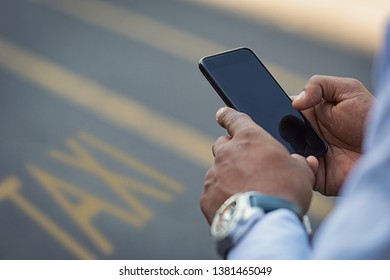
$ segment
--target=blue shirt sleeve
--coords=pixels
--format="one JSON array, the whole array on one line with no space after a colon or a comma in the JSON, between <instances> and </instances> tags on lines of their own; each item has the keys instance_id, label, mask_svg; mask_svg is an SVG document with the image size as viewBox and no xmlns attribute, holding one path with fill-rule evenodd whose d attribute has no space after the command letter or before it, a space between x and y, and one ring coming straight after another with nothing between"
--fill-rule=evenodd
<instances>
[{"instance_id":1,"label":"blue shirt sleeve","mask_svg":"<svg viewBox=\"0 0 390 280\"><path fill-rule=\"evenodd\" d=\"M389 77L390 73L390 21L388 24L387 30L384 37L383 44L381 51L377 57L375 62L373 74L374 82L376 86L375 92L379 92L385 87L388 82Z\"/></svg>"},{"instance_id":2,"label":"blue shirt sleeve","mask_svg":"<svg viewBox=\"0 0 390 280\"><path fill-rule=\"evenodd\" d=\"M305 259L309 258L311 253L307 234L305 229L297 217L292 211L285 209L279 209L265 215L250 231L244 238L240 240L238 244L229 251L227 258L230 259L281 259L285 260L290 259Z\"/></svg>"}]
</instances>

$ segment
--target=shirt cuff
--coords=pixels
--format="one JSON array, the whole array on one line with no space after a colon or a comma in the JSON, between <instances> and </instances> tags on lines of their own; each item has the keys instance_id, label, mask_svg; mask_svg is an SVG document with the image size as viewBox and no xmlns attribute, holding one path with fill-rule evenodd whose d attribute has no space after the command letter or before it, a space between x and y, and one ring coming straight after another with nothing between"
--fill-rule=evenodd
<instances>
[{"instance_id":1,"label":"shirt cuff","mask_svg":"<svg viewBox=\"0 0 390 280\"><path fill-rule=\"evenodd\" d=\"M292 211L285 209L279 209L268 213L261 218L239 241L228 253L227 258L231 260L258 259L306 259L310 258L311 252L308 236L303 225L296 215Z\"/></svg>"}]
</instances>

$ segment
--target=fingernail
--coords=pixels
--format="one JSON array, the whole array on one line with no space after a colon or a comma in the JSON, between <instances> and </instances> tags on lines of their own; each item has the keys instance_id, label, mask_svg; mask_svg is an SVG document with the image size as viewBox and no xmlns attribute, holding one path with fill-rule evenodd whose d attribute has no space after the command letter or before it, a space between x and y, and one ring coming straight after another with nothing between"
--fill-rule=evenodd
<instances>
[{"instance_id":1,"label":"fingernail","mask_svg":"<svg viewBox=\"0 0 390 280\"><path fill-rule=\"evenodd\" d=\"M305 95L306 92L304 91L302 91L299 95L294 98L294 101L298 101L302 99Z\"/></svg>"},{"instance_id":2,"label":"fingernail","mask_svg":"<svg viewBox=\"0 0 390 280\"><path fill-rule=\"evenodd\" d=\"M216 114L216 119L218 122L219 117L224 111L226 108L227 107L223 107L219 109Z\"/></svg>"}]
</instances>

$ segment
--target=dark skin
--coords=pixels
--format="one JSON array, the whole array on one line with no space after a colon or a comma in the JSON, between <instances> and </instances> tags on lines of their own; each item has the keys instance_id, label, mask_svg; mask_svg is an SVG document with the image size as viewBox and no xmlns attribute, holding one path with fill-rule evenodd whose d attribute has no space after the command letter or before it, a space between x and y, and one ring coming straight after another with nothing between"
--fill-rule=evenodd
<instances>
[{"instance_id":1,"label":"dark skin","mask_svg":"<svg viewBox=\"0 0 390 280\"><path fill-rule=\"evenodd\" d=\"M201 198L201 209L210 224L216 211L225 200L237 192L258 191L266 194L278 196L294 202L301 206L304 211L308 210L312 195L312 187L315 181L314 174L305 158L297 155L290 155L285 147L264 130L253 122L246 114L240 113L230 108L223 108L217 112L217 122L228 131L228 135L220 137L213 146L213 152L215 156L214 164L207 173L205 179L205 188Z\"/></svg>"},{"instance_id":2,"label":"dark skin","mask_svg":"<svg viewBox=\"0 0 390 280\"><path fill-rule=\"evenodd\" d=\"M350 171L362 154L362 144L364 136L364 129L367 117L375 98L360 82L354 79L324 76L313 76L306 85L301 99L294 98L293 107L302 111L309 121L328 143L328 153L316 163L320 166L316 172L316 183L313 189L327 196L331 196L338 195L339 191ZM317 159L311 158L310 162Z\"/></svg>"},{"instance_id":3,"label":"dark skin","mask_svg":"<svg viewBox=\"0 0 390 280\"><path fill-rule=\"evenodd\" d=\"M217 113L217 122L227 130L228 135L219 137L213 146L214 164L205 175L205 187L200 199L201 209L210 224L216 211L225 200L235 193L249 191L255 191L287 199L297 204L306 212L309 208L311 201L313 189L327 195L337 195L346 177L356 162L362 154L362 144L366 119L373 102L374 98L364 87L361 83L353 79L322 76L314 76L307 83L303 94L293 100L293 106L297 109L301 110L317 130L329 144L329 150L325 157L318 160L314 157L304 158L298 155L290 155L286 148L244 114L229 108L222 108Z\"/></svg>"}]
</instances>

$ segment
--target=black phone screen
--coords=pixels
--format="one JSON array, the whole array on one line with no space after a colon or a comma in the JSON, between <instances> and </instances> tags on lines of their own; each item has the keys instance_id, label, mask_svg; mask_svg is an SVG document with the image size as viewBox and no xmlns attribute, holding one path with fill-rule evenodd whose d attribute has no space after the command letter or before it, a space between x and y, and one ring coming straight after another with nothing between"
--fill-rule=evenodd
<instances>
[{"instance_id":1,"label":"black phone screen","mask_svg":"<svg viewBox=\"0 0 390 280\"><path fill-rule=\"evenodd\" d=\"M257 123L283 144L288 149L290 153L296 153L306 156L313 155L318 157L323 155L327 151L327 146L324 142L317 134L303 115L292 107L290 99L266 68L252 51L246 48L240 48L204 58L200 61L199 66L202 72L213 86L224 101L229 106L247 114Z\"/></svg>"}]
</instances>

